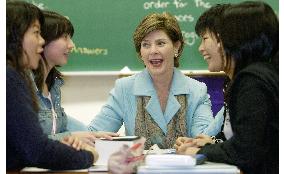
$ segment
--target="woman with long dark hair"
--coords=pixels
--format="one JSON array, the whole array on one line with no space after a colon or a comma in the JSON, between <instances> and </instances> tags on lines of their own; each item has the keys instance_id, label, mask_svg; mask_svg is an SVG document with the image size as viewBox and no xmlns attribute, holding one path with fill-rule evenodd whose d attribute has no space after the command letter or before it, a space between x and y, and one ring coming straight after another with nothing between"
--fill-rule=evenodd
<instances>
[{"instance_id":1,"label":"woman with long dark hair","mask_svg":"<svg viewBox=\"0 0 284 174\"><path fill-rule=\"evenodd\" d=\"M30 70L37 68L43 51L42 47L45 42L41 35L41 27L44 23L44 16L40 9L33 5L25 2L9 1L6 4L6 53L6 115L7 163L7 170L18 170L25 167L30 166L53 169L77 169L90 167L97 159L98 155L94 148L85 144L80 144L80 141L75 142L73 138L65 137L62 142L51 140L43 133L39 123L37 114L38 108L37 98L33 89L30 77ZM70 147L70 143L85 150L81 150Z\"/></svg>"},{"instance_id":2,"label":"woman with long dark hair","mask_svg":"<svg viewBox=\"0 0 284 174\"><path fill-rule=\"evenodd\" d=\"M192 155L197 153L206 155L209 161L219 162L232 164L238 166L245 174L259 173L263 173L267 174L278 173L279 165L279 75L278 66L279 58L278 54L279 50L279 24L278 19L272 8L267 4L263 2L247 1L228 7L221 16L220 20L216 22L216 33L213 32L214 40L211 38L212 31L209 30L201 34L202 40L199 50L207 62L212 71L224 71L230 79L225 92L225 122L223 130L227 140L220 143L209 141L198 146L198 141L193 140L176 143L177 152L181 154L187 154ZM213 56L210 53L209 48L218 47L222 54ZM209 43L216 43L210 45Z\"/></svg>"}]
</instances>

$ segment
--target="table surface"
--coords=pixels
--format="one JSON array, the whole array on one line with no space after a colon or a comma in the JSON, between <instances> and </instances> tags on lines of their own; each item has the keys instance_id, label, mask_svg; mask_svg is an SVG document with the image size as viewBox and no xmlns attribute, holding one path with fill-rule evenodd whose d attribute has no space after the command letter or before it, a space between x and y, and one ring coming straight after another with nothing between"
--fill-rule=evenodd
<instances>
[{"instance_id":1,"label":"table surface","mask_svg":"<svg viewBox=\"0 0 284 174\"><path fill-rule=\"evenodd\" d=\"M68 170L56 171L45 169L33 167L27 167L22 170L7 171L8 174L32 174L47 173L54 174L108 174L107 167L102 165L95 165L94 167L89 169L75 170ZM212 170L229 169L227 168L234 170L235 172L238 171L237 173L244 174L235 166L222 163L205 162L204 164L196 166L195 169L202 169L202 171L205 169ZM147 166L141 166L141 172L144 173L148 170L151 171L158 171L156 170L166 171L170 172L171 170L175 170L175 168L164 168L162 167L160 168L156 166L149 166L145 165ZM187 166L186 168L178 168L179 172L181 170L188 171L188 170Z\"/></svg>"},{"instance_id":2,"label":"table surface","mask_svg":"<svg viewBox=\"0 0 284 174\"><path fill-rule=\"evenodd\" d=\"M47 172L29 172L13 171L8 171L7 174L35 174L39 173L52 174L108 174L108 172L90 172L84 171L70 172L72 171L68 172L70 171L66 172L65 171L59 172L55 172L51 171Z\"/></svg>"}]
</instances>

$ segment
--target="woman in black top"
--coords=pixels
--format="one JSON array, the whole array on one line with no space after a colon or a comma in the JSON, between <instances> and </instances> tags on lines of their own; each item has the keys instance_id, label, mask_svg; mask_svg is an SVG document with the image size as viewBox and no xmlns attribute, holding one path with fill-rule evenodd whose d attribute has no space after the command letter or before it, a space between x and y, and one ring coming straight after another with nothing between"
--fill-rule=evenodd
<instances>
[{"instance_id":1,"label":"woman in black top","mask_svg":"<svg viewBox=\"0 0 284 174\"><path fill-rule=\"evenodd\" d=\"M58 141L54 141L48 138L42 131L39 124L37 114L38 104L29 77L29 70L37 68L43 49L44 41L40 34L40 27L44 22L44 18L42 12L34 5L24 2L8 1L6 4L6 62L6 127L7 151L6 164L7 170L15 170L30 166L53 169L77 169L90 167L97 159L98 155L95 149L85 144L72 144L73 139L68 137L64 139L63 144ZM65 145L66 144L79 147L85 150L79 150Z\"/></svg>"},{"instance_id":2,"label":"woman in black top","mask_svg":"<svg viewBox=\"0 0 284 174\"><path fill-rule=\"evenodd\" d=\"M279 58L278 54L279 48L279 24L278 19L271 7L265 3L261 2L243 2L227 8L221 16L220 20L216 22L216 29L217 33L212 40L212 35L207 31L201 34L202 40L201 45L199 49L208 64L208 69L214 71L219 71L223 70L231 80L225 92L225 109L227 118L230 120L228 125L224 124L224 133L227 140L221 143L213 144L208 143L203 146L199 147L194 143L189 142L182 144L176 145L178 153L192 155L197 153L201 154L205 154L210 161L227 163L237 165L245 174L256 173L278 173L279 165L279 77L278 66ZM217 46L222 54L215 58L209 48L213 48L212 44Z\"/></svg>"}]
</instances>

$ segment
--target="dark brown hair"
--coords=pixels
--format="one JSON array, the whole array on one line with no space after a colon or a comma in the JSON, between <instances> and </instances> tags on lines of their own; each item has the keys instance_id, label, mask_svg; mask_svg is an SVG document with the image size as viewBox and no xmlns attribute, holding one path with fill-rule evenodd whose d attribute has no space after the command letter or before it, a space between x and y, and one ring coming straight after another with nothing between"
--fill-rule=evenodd
<instances>
[{"instance_id":1,"label":"dark brown hair","mask_svg":"<svg viewBox=\"0 0 284 174\"><path fill-rule=\"evenodd\" d=\"M30 26L37 20L38 20L41 26L44 24L44 18L43 14L39 8L32 4L22 1L7 1L6 6L6 60L7 66L13 67L16 71L20 73L23 78L26 82L30 90L32 96L32 100L33 108L38 112L38 107L37 98L33 87L31 81L29 71L24 65L23 46L23 41L24 35Z\"/></svg>"},{"instance_id":2,"label":"dark brown hair","mask_svg":"<svg viewBox=\"0 0 284 174\"><path fill-rule=\"evenodd\" d=\"M208 32L217 39L217 41L221 43L221 41L218 35L218 25L220 25L220 21L225 10L231 6L231 4L217 4L206 11L199 17L196 23L195 28L195 32L196 32L198 36L202 37L206 32ZM224 64L224 71L227 72L231 66L231 59L227 59L226 64L225 66ZM223 65L225 61L225 57L223 55L224 50L221 48L222 61Z\"/></svg>"},{"instance_id":3,"label":"dark brown hair","mask_svg":"<svg viewBox=\"0 0 284 174\"><path fill-rule=\"evenodd\" d=\"M71 36L72 37L74 33L74 29L72 23L65 17L55 12L51 11L43 11L43 12L45 19L45 23L43 27L42 25L42 36L45 40L45 45L48 45L50 42L59 38L63 35L66 34ZM43 61L41 61L38 68L34 71L35 79L36 84L39 90L41 91L43 87L43 84L46 83L48 87L48 90L50 90L56 78L62 79L62 74L54 67L51 69L44 83L44 68L47 64L45 57L43 53Z\"/></svg>"},{"instance_id":4,"label":"dark brown hair","mask_svg":"<svg viewBox=\"0 0 284 174\"><path fill-rule=\"evenodd\" d=\"M267 4L263 2L257 1L246 1L241 3L234 5L226 9L219 24L218 33L223 45L226 56L227 59L231 58L235 60L236 64L234 72L234 76L241 70L247 66L253 63L258 62L279 62L273 59L280 59L276 56L279 50L279 23L278 18L271 7Z\"/></svg>"}]
</instances>

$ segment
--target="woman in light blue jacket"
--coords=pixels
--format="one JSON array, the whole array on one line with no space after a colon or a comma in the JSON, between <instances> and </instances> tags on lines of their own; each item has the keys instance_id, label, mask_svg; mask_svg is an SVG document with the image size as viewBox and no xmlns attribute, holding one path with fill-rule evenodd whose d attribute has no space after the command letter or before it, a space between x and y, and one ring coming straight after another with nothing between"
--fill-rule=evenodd
<instances>
[{"instance_id":1,"label":"woman in light blue jacket","mask_svg":"<svg viewBox=\"0 0 284 174\"><path fill-rule=\"evenodd\" d=\"M181 31L177 21L174 16L168 13L154 13L145 17L136 29L133 37L136 49L136 51L146 67L142 72L135 75L117 80L114 88L110 93L107 103L103 107L100 112L93 120L88 128L93 131L106 131L117 132L124 122L126 135L134 135L146 137L145 149L149 149L153 144L157 144L162 148L172 148L177 138L183 136L193 137L201 133L211 135L215 135L221 127L222 121L214 120L211 109L211 102L207 93L207 88L205 84L185 76L179 70L174 67L179 67L179 59L183 50L184 43Z\"/></svg>"}]
</instances>

